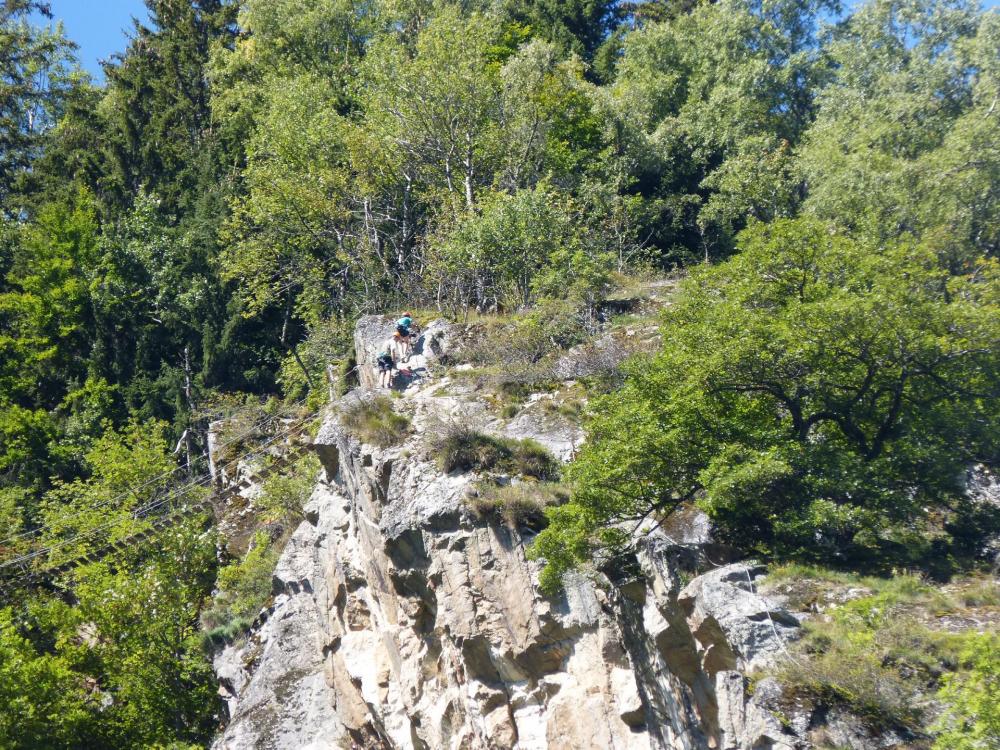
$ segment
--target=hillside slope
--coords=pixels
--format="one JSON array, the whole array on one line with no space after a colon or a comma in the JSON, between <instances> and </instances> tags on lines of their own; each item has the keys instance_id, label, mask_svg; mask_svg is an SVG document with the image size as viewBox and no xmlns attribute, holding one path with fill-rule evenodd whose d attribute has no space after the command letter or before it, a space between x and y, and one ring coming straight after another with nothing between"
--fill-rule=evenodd
<instances>
[{"instance_id":1,"label":"hillside slope","mask_svg":"<svg viewBox=\"0 0 1000 750\"><path fill-rule=\"evenodd\" d=\"M691 578L690 567L709 547L703 518L695 517L644 542L634 562L608 567L609 575L569 577L563 595L548 599L537 591L538 563L527 560L525 550L533 535L530 522L507 524L492 515L474 512L477 472L442 471L433 454L434 437L458 424L498 436L510 433L511 424L493 414L472 381L447 376L441 363L462 331L440 323L428 329L411 364L416 377L391 404L412 423L397 445L381 448L361 441L344 426L344 413L376 395L363 388L333 406L313 444L324 466L306 509L307 520L294 532L274 573L275 598L247 641L224 648L214 662L229 705L231 721L213 746L219 749L363 747L396 748L803 748L821 731L851 747L891 747L901 740L894 736L873 737L854 716L801 708L792 720L780 686L771 678L758 679L750 693L748 675L774 662L801 631L798 618L758 593L765 569L752 563L732 563ZM531 404L516 425L564 458L578 428L555 412L531 416ZM359 362L367 362L366 348L384 332L385 321L369 318L358 325Z\"/></svg>"}]
</instances>

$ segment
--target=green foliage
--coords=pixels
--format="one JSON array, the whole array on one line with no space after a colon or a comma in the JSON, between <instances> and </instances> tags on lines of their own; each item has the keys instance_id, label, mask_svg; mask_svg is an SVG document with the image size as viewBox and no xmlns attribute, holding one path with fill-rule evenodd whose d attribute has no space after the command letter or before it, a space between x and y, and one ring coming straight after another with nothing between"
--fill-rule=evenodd
<instances>
[{"instance_id":1,"label":"green foliage","mask_svg":"<svg viewBox=\"0 0 1000 750\"><path fill-rule=\"evenodd\" d=\"M214 728L213 708L217 688L213 672L202 651L198 622L198 606L210 589L216 548L212 536L203 532L204 519L191 518L159 535L156 554L126 554L140 560L132 565L98 563L79 570L74 590L79 600L78 611L82 622L92 623L98 641L91 654L100 660L99 685L114 696L114 705L102 715L100 732L109 736L112 746L137 746L180 741L189 743L203 741Z\"/></svg>"},{"instance_id":2,"label":"green foliage","mask_svg":"<svg viewBox=\"0 0 1000 750\"><path fill-rule=\"evenodd\" d=\"M570 474L577 482L573 502L552 511L550 527L538 538L539 554L551 558L553 576L574 558L585 558L593 545L619 547L633 528L661 519L679 505L697 500L730 542L758 553L869 565L901 560L926 565L933 551L964 554L957 531L969 509L961 481L966 465L991 454L996 443L997 299L996 263L985 261L965 275L949 276L936 255L907 241L876 249L806 219L753 226L742 237L743 252L725 264L694 273L665 315L663 349L654 359L635 362L625 387L597 402L586 445ZM997 522L984 517L981 533Z\"/></svg>"},{"instance_id":3,"label":"green foliage","mask_svg":"<svg viewBox=\"0 0 1000 750\"><path fill-rule=\"evenodd\" d=\"M44 135L57 119L72 86L81 83L81 77L70 70L69 54L72 44L64 37L62 27L42 28L37 25L40 19L51 16L48 3L37 0L9 0L0 7L0 78L5 82L0 94L0 173L0 217L17 216L24 206L25 191L30 189L32 161L37 158Z\"/></svg>"},{"instance_id":4,"label":"green foliage","mask_svg":"<svg viewBox=\"0 0 1000 750\"><path fill-rule=\"evenodd\" d=\"M874 566L935 560L940 574L975 554L996 520L989 508L971 508L957 481L967 463L996 463L996 274L997 228L997 17L963 1L873 0L844 16L832 1L609 4L603 0L512 0L490 6L403 0L148 0L149 14L97 86L76 70L62 29L40 29L47 2L9 0L0 7L0 485L0 526L60 544L53 562L149 526L134 510L170 489L171 448L195 462L219 406L286 396L322 403L327 363L351 368L349 335L356 314L402 307L477 317L517 312L466 352L509 402L554 380L556 359L590 338L613 275L744 253L731 263L697 272L666 317L664 352L633 364L622 388L624 346L590 369L606 393L581 460L573 502L547 507L553 521L534 549L547 560L545 586L600 547L620 549L634 526L654 523L679 502L701 502L730 541L755 552ZM3 634L5 680L29 697L0 716L26 716L22 732L0 719L0 744L107 748L204 744L214 703L194 627L212 578L211 539L194 522L163 535L163 551L187 562L183 571L149 548L132 550L66 582L80 603L71 607L43 594L14 612L20 641ZM487 471L555 476L556 464L537 448L467 432L457 441L443 435L442 461ZM232 636L260 602L280 538L238 563L254 583L217 624ZM409 430L387 399L351 416L364 439L392 445ZM265 518L280 526L297 517L309 467L266 492ZM496 506L511 519L535 506L511 496ZM786 220L802 212L837 225ZM32 549L29 535L3 552ZM821 36L818 20L841 21ZM573 356L605 357L593 347Z\"/></svg>"},{"instance_id":5,"label":"green foliage","mask_svg":"<svg viewBox=\"0 0 1000 750\"><path fill-rule=\"evenodd\" d=\"M533 190L517 192L513 195L501 194L491 195L478 212L471 212L463 216L435 250L434 262L436 270L455 313L470 306L499 308L514 310L530 304L535 298L536 278L554 254L578 242L577 231L566 207L554 202L552 193L542 185ZM556 296L566 296L569 289L547 289Z\"/></svg>"},{"instance_id":6,"label":"green foliage","mask_svg":"<svg viewBox=\"0 0 1000 750\"><path fill-rule=\"evenodd\" d=\"M352 329L346 319L334 319L322 322L310 328L306 337L296 348L296 352L285 357L278 372L277 379L289 399L303 398L307 393L311 396L325 396L325 391L318 386L327 380L326 365L339 361L342 366L351 359L345 353L353 350ZM344 387L346 372L341 371L338 375L338 385ZM311 391L306 372L317 387L315 391Z\"/></svg>"},{"instance_id":7,"label":"green foliage","mask_svg":"<svg viewBox=\"0 0 1000 750\"><path fill-rule=\"evenodd\" d=\"M858 598L830 609L830 617L807 621L805 636L781 669L781 679L791 692L805 694L822 703L846 705L874 725L920 731L924 723L921 694L959 664L958 655L962 637L930 629L921 618L939 613L942 604L949 604L931 588L913 576L900 576L882 581L865 579L876 588L872 595Z\"/></svg>"},{"instance_id":8,"label":"green foliage","mask_svg":"<svg viewBox=\"0 0 1000 750\"><path fill-rule=\"evenodd\" d=\"M513 195L497 194L486 199L480 211L463 216L431 255L434 269L439 276L437 283L456 313L470 306L516 310L541 298L585 301L591 304L606 290L613 261L609 254L589 241L587 229L569 203L564 203L544 184L532 190L518 192Z\"/></svg>"},{"instance_id":9,"label":"green foliage","mask_svg":"<svg viewBox=\"0 0 1000 750\"><path fill-rule=\"evenodd\" d=\"M1000 641L994 633L966 635L964 646L958 657L967 671L944 676L938 697L945 705L945 711L934 727L938 733L934 746L935 750L985 750L1000 744Z\"/></svg>"},{"instance_id":10,"label":"green foliage","mask_svg":"<svg viewBox=\"0 0 1000 750\"><path fill-rule=\"evenodd\" d=\"M297 311L311 323L318 323L327 293L319 259L336 260L337 237L334 227L344 216L346 175L337 169L345 148L344 138L346 125L336 110L337 94L328 80L304 76L278 81L266 92L268 107L258 115L258 125L247 145L246 196L237 200L226 230L234 244L223 254L226 279L243 279L243 297L248 301L248 312L258 313L301 294Z\"/></svg>"},{"instance_id":11,"label":"green foliage","mask_svg":"<svg viewBox=\"0 0 1000 750\"><path fill-rule=\"evenodd\" d=\"M341 423L362 441L381 447L388 447L403 441L411 428L409 417L395 412L391 400L383 395L368 401L356 400L341 411Z\"/></svg>"},{"instance_id":12,"label":"green foliage","mask_svg":"<svg viewBox=\"0 0 1000 750\"><path fill-rule=\"evenodd\" d=\"M209 633L209 637L217 636L230 637L250 624L272 594L272 574L281 552L281 545L274 543L267 531L259 530L255 534L247 552L242 559L220 568L217 581L217 592L211 607L203 614L202 623Z\"/></svg>"},{"instance_id":13,"label":"green foliage","mask_svg":"<svg viewBox=\"0 0 1000 750\"><path fill-rule=\"evenodd\" d=\"M63 656L40 652L17 629L10 609L0 611L0 704L4 709L0 714L0 745L6 748L68 747L87 732L88 726L95 719L86 707L88 696L80 675L73 671L71 661Z\"/></svg>"},{"instance_id":14,"label":"green foliage","mask_svg":"<svg viewBox=\"0 0 1000 750\"><path fill-rule=\"evenodd\" d=\"M58 475L78 467L78 457L57 441L65 418L88 407L98 407L84 423L76 421L73 440L84 442L97 431L95 423L110 412L110 404L104 399L87 403L84 392L99 388L99 381L91 380L81 387L87 376L85 356L90 347L94 324L89 292L91 268L97 263L97 220L90 196L81 190L69 203L48 206L41 210L35 223L19 232L4 283L0 287L0 431L5 436L0 449L0 471L18 472L21 485L41 489L49 475Z\"/></svg>"},{"instance_id":15,"label":"green foliage","mask_svg":"<svg viewBox=\"0 0 1000 750\"><path fill-rule=\"evenodd\" d=\"M307 455L297 461L288 473L269 477L264 483L260 496L254 500L254 506L259 511L261 520L265 523L296 524L304 518L303 507L310 497L320 466L318 458L312 455Z\"/></svg>"},{"instance_id":16,"label":"green foliage","mask_svg":"<svg viewBox=\"0 0 1000 750\"><path fill-rule=\"evenodd\" d=\"M204 518L191 517L158 535L156 548L129 550L73 571L74 604L43 595L22 601L16 621L7 610L0 618L0 646L4 688L0 689L1 714L18 722L10 726L0 719L0 737L5 747L141 747L176 742L203 743L212 731L215 687L211 666L204 657L197 627L198 604L210 589L215 552L214 538L203 531Z\"/></svg>"},{"instance_id":17,"label":"green foliage","mask_svg":"<svg viewBox=\"0 0 1000 750\"><path fill-rule=\"evenodd\" d=\"M508 12L517 21L524 24L533 34L556 44L563 51L576 53L587 60L591 60L606 37L617 26L618 12L614 3L607 0L512 0L509 4Z\"/></svg>"},{"instance_id":18,"label":"green foliage","mask_svg":"<svg viewBox=\"0 0 1000 750\"><path fill-rule=\"evenodd\" d=\"M26 600L19 613L28 642L0 628L1 648L17 650L17 655L4 654L5 685L19 693L2 695L3 715L22 717L26 723L16 729L2 729L10 747L134 747L174 741L203 741L212 724L214 686L211 668L202 653L197 629L198 605L210 589L216 549L212 535L204 532L204 517L188 514L157 534L155 546L130 546L121 552L112 552L101 562L79 566L63 584L72 586L73 605L46 595ZM178 483L162 424L132 425L120 432L108 428L83 455L88 478L58 483L42 498L41 511L44 524L36 542L54 546L46 565L98 549L150 527L148 517L135 511ZM202 496L191 491L184 500L192 504ZM172 511L171 504L163 504L154 514ZM33 687L22 686L21 680L32 680ZM34 742L44 732L47 741Z\"/></svg>"},{"instance_id":19,"label":"green foliage","mask_svg":"<svg viewBox=\"0 0 1000 750\"><path fill-rule=\"evenodd\" d=\"M1000 38L1000 20L995 12L981 13L976 3L946 3L929 0L875 0L861 7L836 33L828 50L838 69L837 83L821 91L817 120L805 138L801 164L809 185L808 210L886 239L913 232L929 238L940 251L960 259L996 251L998 241L997 190L1000 162L997 135L1000 125L992 115L1000 71L995 54Z\"/></svg>"},{"instance_id":20,"label":"green foliage","mask_svg":"<svg viewBox=\"0 0 1000 750\"><path fill-rule=\"evenodd\" d=\"M233 37L233 5L222 0L192 0L183 2L148 0L149 25L137 22L128 50L105 68L108 84L101 111L108 148L108 172L103 185L124 206L139 188L156 194L168 214L196 201L200 170L205 164L203 156L211 152L208 80L204 72L212 42L224 44Z\"/></svg>"},{"instance_id":21,"label":"green foliage","mask_svg":"<svg viewBox=\"0 0 1000 750\"><path fill-rule=\"evenodd\" d=\"M944 591L912 575L900 574L885 578L853 575L814 566L787 564L770 569L765 586L785 598L791 607L819 612L804 623L805 633L776 668L788 698L818 703L822 706L844 705L876 727L889 727L937 737L936 747L961 746L959 738L977 739L970 747L989 747L990 722L997 714L989 684L996 677L995 637L991 634L951 632L944 623L992 616L1000 589L990 578L954 579ZM927 698L933 691L946 708L943 715Z\"/></svg>"},{"instance_id":22,"label":"green foliage","mask_svg":"<svg viewBox=\"0 0 1000 750\"><path fill-rule=\"evenodd\" d=\"M85 455L90 477L58 484L46 493L42 501L44 532L41 536L42 543L58 545L58 551L49 562L57 563L97 549L148 528L149 518L138 518L135 511L176 486L182 476L172 458L165 437L165 425L158 423L143 425L134 422L121 432L108 429ZM192 503L204 496L196 490L185 496L185 503ZM151 512L154 517L169 512L173 506L165 504Z\"/></svg>"},{"instance_id":23,"label":"green foliage","mask_svg":"<svg viewBox=\"0 0 1000 750\"><path fill-rule=\"evenodd\" d=\"M791 215L797 205L798 180L789 145L797 143L813 116L815 93L829 76L829 66L815 38L818 19L834 5L827 2L778 2L764 5L728 0L701 4L662 23L652 23L627 36L610 93L609 116L615 127L629 190L657 200L657 218L643 229L663 251L678 260L725 256L732 248L734 234L750 219L766 220Z\"/></svg>"},{"instance_id":24,"label":"green foliage","mask_svg":"<svg viewBox=\"0 0 1000 750\"><path fill-rule=\"evenodd\" d=\"M441 470L446 472L485 471L509 472L518 475L545 480L557 478L559 471L558 463L545 448L535 441L528 439L520 440L486 435L466 426L452 425L442 431L435 439L433 446Z\"/></svg>"}]
</instances>

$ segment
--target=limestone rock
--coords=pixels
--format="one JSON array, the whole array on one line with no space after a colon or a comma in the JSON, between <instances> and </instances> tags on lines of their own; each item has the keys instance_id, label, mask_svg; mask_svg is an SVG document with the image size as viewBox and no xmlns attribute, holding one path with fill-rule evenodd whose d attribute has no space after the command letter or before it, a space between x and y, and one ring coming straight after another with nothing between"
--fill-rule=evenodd
<instances>
[{"instance_id":1,"label":"limestone rock","mask_svg":"<svg viewBox=\"0 0 1000 750\"><path fill-rule=\"evenodd\" d=\"M581 748L700 750L798 750L812 746L806 735L818 729L808 712L782 724L774 707L779 685L747 692L744 672L775 660L798 629L797 621L757 591L764 569L749 563L726 565L680 585L678 552L712 543L705 518L693 515L687 527L650 535L629 565L616 572L567 575L562 595L546 598L537 590L539 563L526 559L531 532L476 517L465 505L476 475L439 472L426 439L451 420L500 435L513 428L494 417L469 384L427 378L408 384L405 398L392 400L412 421L413 431L401 445L383 449L364 444L341 427L334 407L313 442L323 465L303 520L282 554L273 575L274 600L248 639L219 651L214 661L230 719L213 746L216 750L358 748L575 750ZM459 345L462 329L434 323L424 331L417 362L432 370ZM364 318L356 331L359 365L380 336L392 332L390 319ZM567 434L538 419L529 433L556 449ZM371 397L363 389L347 399Z\"/></svg>"},{"instance_id":2,"label":"limestone rock","mask_svg":"<svg viewBox=\"0 0 1000 750\"><path fill-rule=\"evenodd\" d=\"M762 576L766 570L762 567L744 563L733 563L698 577L680 592L678 603L684 611L692 631L703 650L703 667L710 676L720 671L737 669L748 671L769 665L785 647L785 642L794 636L799 627L798 619L757 593L753 580Z\"/></svg>"}]
</instances>

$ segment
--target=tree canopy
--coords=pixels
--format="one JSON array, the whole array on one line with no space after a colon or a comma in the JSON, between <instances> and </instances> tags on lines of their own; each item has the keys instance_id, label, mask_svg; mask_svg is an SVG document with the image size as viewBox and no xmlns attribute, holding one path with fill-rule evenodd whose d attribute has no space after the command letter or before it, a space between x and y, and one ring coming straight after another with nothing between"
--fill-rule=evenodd
<instances>
[{"instance_id":1,"label":"tree canopy","mask_svg":"<svg viewBox=\"0 0 1000 750\"><path fill-rule=\"evenodd\" d=\"M551 590L569 566L610 560L683 503L704 507L730 544L755 554L871 566L959 567L996 521L964 497L960 478L972 465L997 466L999 15L968 0L871 0L848 8L834 0L704 1L507 0L495 3L409 0L147 0L148 13L97 83L78 68L74 47L41 0L6 0L0 4L0 530L0 558L66 543L61 557L90 550L93 537L120 539L149 522L135 512L200 463L211 420L241 404L326 397L321 377L331 361L351 369L351 328L358 315L404 308L451 314L522 314L523 359L534 360L555 341L581 341L580 321L595 321L610 288L670 274L689 278L661 322L661 351L631 363L623 387L592 402L587 445L568 472L575 491L534 545ZM213 541L194 520L171 535L159 554L134 552L80 569L71 581L73 603L40 589L0 613L0 747L181 747L210 737L216 709L197 630L216 572ZM225 590L243 616L257 604L277 550L264 543L241 561L222 560L226 587L248 570L249 591ZM949 701L978 710L974 696L952 685ZM960 724L945 714L943 736Z\"/></svg>"},{"instance_id":2,"label":"tree canopy","mask_svg":"<svg viewBox=\"0 0 1000 750\"><path fill-rule=\"evenodd\" d=\"M995 259L971 259L961 274L951 274L938 254L905 236L882 248L853 239L818 220L805 218L753 224L739 236L740 252L726 263L694 271L664 318L662 352L633 364L626 385L597 404L585 446L571 470L577 489L571 503L551 511L553 524L539 535L536 550L548 560L547 581L552 586L566 566L592 555L595 546L613 554L684 503L695 503L706 510L730 543L757 553L827 562L877 565L921 561L934 543L945 553L970 554L961 535L963 514L971 513L963 485L967 466L997 461L1000 385L1000 277ZM926 533L942 513L952 534L933 540Z\"/></svg>"}]
</instances>

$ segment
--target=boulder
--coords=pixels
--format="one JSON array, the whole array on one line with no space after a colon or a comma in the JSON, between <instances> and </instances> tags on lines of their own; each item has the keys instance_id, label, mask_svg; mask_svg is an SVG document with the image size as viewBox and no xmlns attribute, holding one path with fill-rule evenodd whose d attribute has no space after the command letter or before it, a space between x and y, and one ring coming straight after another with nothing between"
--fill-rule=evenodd
<instances>
[{"instance_id":1,"label":"boulder","mask_svg":"<svg viewBox=\"0 0 1000 750\"><path fill-rule=\"evenodd\" d=\"M678 602L703 652L703 667L710 676L724 670L750 671L771 665L776 657L786 649L786 642L797 635L800 625L796 618L773 602L758 594L754 581L762 577L766 571L765 567L749 563L733 563L695 578L679 593Z\"/></svg>"}]
</instances>

